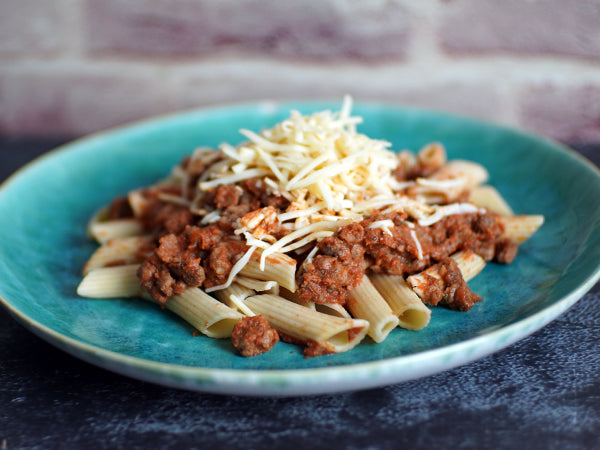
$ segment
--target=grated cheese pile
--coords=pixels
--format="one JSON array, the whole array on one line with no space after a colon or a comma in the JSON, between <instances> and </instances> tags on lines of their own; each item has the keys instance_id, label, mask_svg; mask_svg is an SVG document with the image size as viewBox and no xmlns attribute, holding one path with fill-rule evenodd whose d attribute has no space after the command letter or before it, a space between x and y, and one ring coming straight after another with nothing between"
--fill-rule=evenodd
<instances>
[{"instance_id":1,"label":"grated cheese pile","mask_svg":"<svg viewBox=\"0 0 600 450\"><path fill-rule=\"evenodd\" d=\"M356 127L363 119L351 115L352 98L346 97L339 112L323 111L305 116L293 110L290 117L271 128L257 133L243 129L239 131L249 140L237 146L222 143L219 150L225 158L213 164L203 175L198 184L199 191L206 191L223 184L230 184L251 178L262 178L269 192L286 198L291 203L286 211L278 214L273 208L262 208L243 220L236 232L244 235L249 246L248 258L255 249L261 249L261 264L263 268L268 255L277 252L285 253L303 248L312 241L333 235L338 228L349 223L362 220L365 215L375 209L385 213L401 210L423 225L429 225L449 214L478 211L473 205L460 203L443 206L430 205L419 199L400 194L407 184L398 182L393 173L401 162L398 154L390 150L390 142L370 138L357 132ZM261 231L265 225L274 221L289 233L279 240ZM193 157L210 160L215 156L206 149L198 149ZM212 211L203 216L203 224L219 220L219 211ZM373 224L388 231L389 223ZM435 188L443 187L444 182L438 182Z\"/></svg>"}]
</instances>

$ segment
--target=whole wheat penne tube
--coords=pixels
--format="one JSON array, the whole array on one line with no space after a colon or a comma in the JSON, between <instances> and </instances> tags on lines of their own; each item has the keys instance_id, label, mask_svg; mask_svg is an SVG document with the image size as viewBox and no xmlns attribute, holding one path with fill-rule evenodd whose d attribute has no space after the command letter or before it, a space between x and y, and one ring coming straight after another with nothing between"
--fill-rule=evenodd
<instances>
[{"instance_id":1,"label":"whole wheat penne tube","mask_svg":"<svg viewBox=\"0 0 600 450\"><path fill-rule=\"evenodd\" d=\"M291 292L295 292L296 288L295 271L296 273L296 261L292 258L284 254L275 253L266 257L267 263L264 270L260 270L260 255L255 253L250 260L239 273L246 277L264 281L274 281Z\"/></svg>"},{"instance_id":2,"label":"whole wheat penne tube","mask_svg":"<svg viewBox=\"0 0 600 450\"><path fill-rule=\"evenodd\" d=\"M134 190L129 192L127 199L135 217L140 217L143 211L148 204L148 200L144 196L140 190Z\"/></svg>"},{"instance_id":3,"label":"whole wheat penne tube","mask_svg":"<svg viewBox=\"0 0 600 450\"><path fill-rule=\"evenodd\" d=\"M87 223L87 227L86 229L88 237L96 239L95 238L92 232L92 227L97 224L103 222L108 222L108 214L109 210L108 207L103 207L94 212L94 213Z\"/></svg>"},{"instance_id":4,"label":"whole wheat penne tube","mask_svg":"<svg viewBox=\"0 0 600 450\"><path fill-rule=\"evenodd\" d=\"M366 320L341 318L315 311L287 300L281 297L268 294L263 294L246 298L246 305L252 309L254 313L263 315L275 329L301 341L314 341L324 346L328 351L336 353L344 352L356 346L366 336L369 324Z\"/></svg>"},{"instance_id":5,"label":"whole wheat penne tube","mask_svg":"<svg viewBox=\"0 0 600 450\"><path fill-rule=\"evenodd\" d=\"M305 305L306 307L306 303L313 303L311 302L303 302L300 300L300 296L298 291L291 292L291 291L285 288L280 288L279 290L279 294L276 294L288 300L292 301L296 303Z\"/></svg>"},{"instance_id":6,"label":"whole wheat penne tube","mask_svg":"<svg viewBox=\"0 0 600 450\"><path fill-rule=\"evenodd\" d=\"M486 181L489 176L487 170L479 164L473 162L461 160L454 160L448 162L430 176L426 178L417 178L416 185L412 189L413 194L422 195L427 202L431 204L442 202L450 202L457 201L465 191L469 192L473 188L480 185Z\"/></svg>"},{"instance_id":7,"label":"whole wheat penne tube","mask_svg":"<svg viewBox=\"0 0 600 450\"><path fill-rule=\"evenodd\" d=\"M300 296L298 291L292 292L284 288L279 290L279 294L273 294L284 298L290 301L310 309L316 311L315 303L311 301L306 302L301 300ZM271 293L269 292L263 292L266 293Z\"/></svg>"},{"instance_id":8,"label":"whole wheat penne tube","mask_svg":"<svg viewBox=\"0 0 600 450\"><path fill-rule=\"evenodd\" d=\"M465 189L471 189L486 182L489 177L487 170L481 165L475 162L457 159L450 161L445 164L429 178L436 180L444 180L461 178L465 180Z\"/></svg>"},{"instance_id":9,"label":"whole wheat penne tube","mask_svg":"<svg viewBox=\"0 0 600 450\"><path fill-rule=\"evenodd\" d=\"M91 223L89 227L89 233L95 240L102 244L114 238L123 238L142 235L144 232L142 225L136 219L130 218Z\"/></svg>"},{"instance_id":10,"label":"whole wheat penne tube","mask_svg":"<svg viewBox=\"0 0 600 450\"><path fill-rule=\"evenodd\" d=\"M460 251L451 255L451 257L457 264L465 281L470 281L482 271L486 263L484 259L475 253L470 251Z\"/></svg>"},{"instance_id":11,"label":"whole wheat penne tube","mask_svg":"<svg viewBox=\"0 0 600 450\"><path fill-rule=\"evenodd\" d=\"M469 281L473 278L482 270L485 265L485 261L478 255L473 252L467 251L460 251L450 256L457 264L465 281ZM440 276L435 265L434 265L419 273L408 277L407 281L418 296L422 298L428 285L428 277L432 277L441 280Z\"/></svg>"},{"instance_id":12,"label":"whole wheat penne tube","mask_svg":"<svg viewBox=\"0 0 600 450\"><path fill-rule=\"evenodd\" d=\"M235 280L240 285L258 292L270 293L275 295L279 295L279 286L277 282L272 280L268 281L257 280L252 278L247 277L238 275Z\"/></svg>"},{"instance_id":13,"label":"whole wheat penne tube","mask_svg":"<svg viewBox=\"0 0 600 450\"><path fill-rule=\"evenodd\" d=\"M89 259L84 266L83 271L84 275L94 269L104 267L108 265L117 265L114 263L119 263L119 265L131 264L140 262L137 252L140 247L148 238L144 236L136 236L125 238L115 238L108 240L105 244L98 247Z\"/></svg>"},{"instance_id":14,"label":"whole wheat penne tube","mask_svg":"<svg viewBox=\"0 0 600 450\"><path fill-rule=\"evenodd\" d=\"M138 264L98 268L92 270L84 276L77 289L78 296L91 298L109 298L132 297L138 296L142 293L136 273L137 273Z\"/></svg>"},{"instance_id":15,"label":"whole wheat penne tube","mask_svg":"<svg viewBox=\"0 0 600 450\"><path fill-rule=\"evenodd\" d=\"M417 160L419 164L428 168L441 168L447 161L447 157L445 149L443 145L439 142L435 142L426 145L420 149L417 155Z\"/></svg>"},{"instance_id":16,"label":"whole wheat penne tube","mask_svg":"<svg viewBox=\"0 0 600 450\"><path fill-rule=\"evenodd\" d=\"M250 296L255 295L255 291L236 282L234 282L229 286L220 290L214 291L214 295L222 302L226 305L239 311L248 316L252 316L255 314L245 305L244 300Z\"/></svg>"},{"instance_id":17,"label":"whole wheat penne tube","mask_svg":"<svg viewBox=\"0 0 600 450\"><path fill-rule=\"evenodd\" d=\"M279 295L286 299L303 306L322 313L344 318L351 318L351 316L347 310L341 305L336 303L319 304L314 302L305 302L301 301L299 295L297 295L297 292L293 293L285 289L282 289Z\"/></svg>"},{"instance_id":18,"label":"whole wheat penne tube","mask_svg":"<svg viewBox=\"0 0 600 450\"><path fill-rule=\"evenodd\" d=\"M504 227L504 231L503 235L513 240L518 243L521 243L530 238L544 223L544 216L540 215L517 215L519 216L505 217L500 217L499 220Z\"/></svg>"},{"instance_id":19,"label":"whole wheat penne tube","mask_svg":"<svg viewBox=\"0 0 600 450\"><path fill-rule=\"evenodd\" d=\"M172 297L166 302L165 307L184 319L199 331L208 336L218 338L230 336L234 325L243 315L228 307L197 288L190 288L182 294ZM142 294L136 274L138 265L127 265L95 269L85 276L78 288L77 293L83 297L96 298L139 297L156 302L146 294Z\"/></svg>"},{"instance_id":20,"label":"whole wheat penne tube","mask_svg":"<svg viewBox=\"0 0 600 450\"><path fill-rule=\"evenodd\" d=\"M298 304L316 311L326 314L332 315L337 317L346 318L350 318L352 317L346 309L342 305L335 303L320 304L313 302L305 302L301 301L299 296L295 293L291 293L286 290L282 290L280 295L285 298Z\"/></svg>"},{"instance_id":21,"label":"whole wheat penne tube","mask_svg":"<svg viewBox=\"0 0 600 450\"><path fill-rule=\"evenodd\" d=\"M315 303L314 306L315 310L322 313L331 315L343 318L352 318L346 308L339 304L335 303L323 304L319 304Z\"/></svg>"},{"instance_id":22,"label":"whole wheat penne tube","mask_svg":"<svg viewBox=\"0 0 600 450\"><path fill-rule=\"evenodd\" d=\"M244 316L241 313L225 305L198 288L190 288L182 293L171 298L165 304L166 308L179 316L199 331L209 337L218 338L225 338L231 336L234 325Z\"/></svg>"},{"instance_id":23,"label":"whole wheat penne tube","mask_svg":"<svg viewBox=\"0 0 600 450\"><path fill-rule=\"evenodd\" d=\"M421 300L408 284L403 277L399 275L377 274L372 274L369 278L376 289L388 303L391 309L398 317L400 327L411 330L420 330L427 326L430 320L431 314L431 310L425 306Z\"/></svg>"},{"instance_id":24,"label":"whole wheat penne tube","mask_svg":"<svg viewBox=\"0 0 600 450\"><path fill-rule=\"evenodd\" d=\"M469 201L470 201L477 206L484 208L491 212L499 214L503 216L513 216L514 214L513 210L503 197L497 190L497 189L490 185L480 185L482 186L477 186L472 189L469 195Z\"/></svg>"},{"instance_id":25,"label":"whole wheat penne tube","mask_svg":"<svg viewBox=\"0 0 600 450\"><path fill-rule=\"evenodd\" d=\"M385 300L372 284L365 274L360 284L349 292L349 297L346 304L351 314L355 317L367 320L370 324L368 334L377 343L382 342L392 330L399 324L399 320Z\"/></svg>"}]
</instances>

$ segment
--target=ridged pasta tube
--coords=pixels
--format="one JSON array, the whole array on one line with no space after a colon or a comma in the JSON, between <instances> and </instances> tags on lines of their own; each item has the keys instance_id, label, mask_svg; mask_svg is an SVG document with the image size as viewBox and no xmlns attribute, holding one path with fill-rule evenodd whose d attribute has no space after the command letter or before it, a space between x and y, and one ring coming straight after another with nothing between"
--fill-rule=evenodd
<instances>
[{"instance_id":1,"label":"ridged pasta tube","mask_svg":"<svg viewBox=\"0 0 600 450\"><path fill-rule=\"evenodd\" d=\"M256 314L260 314L264 316L273 328L303 342L314 341L322 345L329 351L337 353L349 350L357 345L365 336L369 327L367 320L343 318L321 313L305 307L278 296L263 294L250 297L245 300L246 305Z\"/></svg>"}]
</instances>

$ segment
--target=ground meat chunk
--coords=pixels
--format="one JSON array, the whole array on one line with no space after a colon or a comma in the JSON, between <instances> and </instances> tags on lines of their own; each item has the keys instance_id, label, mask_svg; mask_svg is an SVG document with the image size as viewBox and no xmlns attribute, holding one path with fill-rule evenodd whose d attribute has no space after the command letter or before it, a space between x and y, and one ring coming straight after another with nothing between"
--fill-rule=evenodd
<instances>
[{"instance_id":1,"label":"ground meat chunk","mask_svg":"<svg viewBox=\"0 0 600 450\"><path fill-rule=\"evenodd\" d=\"M302 280L299 292L301 301L311 301L322 304L325 303L338 303L343 304L347 301L348 292L359 284L364 274L364 265L361 260L356 260L349 258L343 260L336 257L324 255L318 255L309 266L308 270L302 276Z\"/></svg>"},{"instance_id":2,"label":"ground meat chunk","mask_svg":"<svg viewBox=\"0 0 600 450\"><path fill-rule=\"evenodd\" d=\"M302 301L312 301L318 303L336 303L345 304L348 292L359 284L365 272L364 248L361 244L350 243L337 237L332 236L324 239L318 244L322 254L315 257L312 263L308 264L308 270L302 274L299 293ZM353 243L361 232L356 226L353 232L342 233L344 237Z\"/></svg>"},{"instance_id":3,"label":"ground meat chunk","mask_svg":"<svg viewBox=\"0 0 600 450\"><path fill-rule=\"evenodd\" d=\"M364 236L364 227L357 223L353 223L341 228L338 234L340 238L347 243L352 244L357 244L362 243Z\"/></svg>"},{"instance_id":4,"label":"ground meat chunk","mask_svg":"<svg viewBox=\"0 0 600 450\"><path fill-rule=\"evenodd\" d=\"M236 225L244 215L259 208L260 204L241 203L243 204L228 206L223 212L220 219L217 224L221 230L228 234L233 234L234 230L236 229Z\"/></svg>"},{"instance_id":5,"label":"ground meat chunk","mask_svg":"<svg viewBox=\"0 0 600 450\"><path fill-rule=\"evenodd\" d=\"M256 209L260 207L272 206L280 210L285 210L289 205L289 200L281 196L275 194L269 190L265 182L259 178L251 178L240 182L240 186L243 188L244 192L243 200L239 203L246 202L258 202L258 205Z\"/></svg>"},{"instance_id":6,"label":"ground meat chunk","mask_svg":"<svg viewBox=\"0 0 600 450\"><path fill-rule=\"evenodd\" d=\"M141 287L152 295L159 303L164 304L170 297L182 293L186 288L201 286L205 279L205 272L202 266L199 250L189 238L194 227L187 227L185 232L179 235L168 234L160 238L158 245L152 254L143 262L138 270L138 276Z\"/></svg>"},{"instance_id":7,"label":"ground meat chunk","mask_svg":"<svg viewBox=\"0 0 600 450\"><path fill-rule=\"evenodd\" d=\"M194 226L190 227L185 231L188 235L189 241L192 242L202 250L207 250L217 245L223 239L224 233L217 225L210 225L202 228Z\"/></svg>"},{"instance_id":8,"label":"ground meat chunk","mask_svg":"<svg viewBox=\"0 0 600 450\"><path fill-rule=\"evenodd\" d=\"M400 275L404 276L421 271L429 265L429 258L419 260L411 254L407 252L402 252L386 246L377 246L370 248L367 252L370 263L369 270L376 273L386 273L392 275Z\"/></svg>"},{"instance_id":9,"label":"ground meat chunk","mask_svg":"<svg viewBox=\"0 0 600 450\"><path fill-rule=\"evenodd\" d=\"M207 280L206 286L209 287L220 285L225 282L232 267L233 267L233 263L229 259L228 251L226 245L221 243L211 249L208 258L205 259L204 264L207 273L211 273Z\"/></svg>"},{"instance_id":10,"label":"ground meat chunk","mask_svg":"<svg viewBox=\"0 0 600 450\"><path fill-rule=\"evenodd\" d=\"M365 250L362 245L354 243L355 241L348 242L335 236L331 236L325 238L320 241L319 246L320 253L324 255L333 256L344 260L347 259L360 259L363 257Z\"/></svg>"},{"instance_id":11,"label":"ground meat chunk","mask_svg":"<svg viewBox=\"0 0 600 450\"><path fill-rule=\"evenodd\" d=\"M208 288L224 284L226 281L233 266L248 248L245 243L239 240L229 238L211 248L207 258L204 259L203 266L205 270L206 276L204 287Z\"/></svg>"},{"instance_id":12,"label":"ground meat chunk","mask_svg":"<svg viewBox=\"0 0 600 450\"><path fill-rule=\"evenodd\" d=\"M495 249L495 260L502 264L508 264L512 263L518 252L518 244L514 241L508 238L502 238L496 242Z\"/></svg>"},{"instance_id":13,"label":"ground meat chunk","mask_svg":"<svg viewBox=\"0 0 600 450\"><path fill-rule=\"evenodd\" d=\"M215 198L215 204L217 208L222 209L226 208L230 206L234 206L238 205L241 196L243 191L240 187L233 185L220 185L216 190L214 200Z\"/></svg>"},{"instance_id":14,"label":"ground meat chunk","mask_svg":"<svg viewBox=\"0 0 600 450\"><path fill-rule=\"evenodd\" d=\"M209 225L201 226L201 218L194 215L187 206L168 202L161 198L161 194L182 195L181 187L171 186L143 190L144 201L139 219L146 232L153 236L151 245L146 245L136 254L145 262L139 272L140 285L162 304L172 296L182 292L187 287L213 287L225 283L234 265L247 249L244 239L233 232L239 227L243 217L253 211L269 211L271 220L259 226L265 232L275 232L279 224L276 220L278 212L273 205L288 205L288 200L271 193L262 179L251 179L242 181L239 185L222 185L208 191L204 195L202 203L221 212L219 220ZM191 164L189 160L184 162L184 166ZM199 166L200 173L204 168Z\"/></svg>"},{"instance_id":15,"label":"ground meat chunk","mask_svg":"<svg viewBox=\"0 0 600 450\"><path fill-rule=\"evenodd\" d=\"M478 214L473 217L471 229L475 232L480 235L484 235L484 238L490 239L498 237L501 234L502 230L495 216L490 214Z\"/></svg>"},{"instance_id":16,"label":"ground meat chunk","mask_svg":"<svg viewBox=\"0 0 600 450\"><path fill-rule=\"evenodd\" d=\"M493 260L495 256L496 244L493 239L468 239L458 247L461 248L459 249L472 251L482 257L485 261L489 261Z\"/></svg>"},{"instance_id":17,"label":"ground meat chunk","mask_svg":"<svg viewBox=\"0 0 600 450\"><path fill-rule=\"evenodd\" d=\"M334 352L326 346L319 342L312 340L310 340L304 348L303 354L305 358L307 358L328 355Z\"/></svg>"},{"instance_id":18,"label":"ground meat chunk","mask_svg":"<svg viewBox=\"0 0 600 450\"><path fill-rule=\"evenodd\" d=\"M284 342L291 344L300 346L304 347L303 353L306 358L321 356L333 353L333 351L322 343L317 341L311 340L305 341L281 332L279 332L280 339Z\"/></svg>"},{"instance_id":19,"label":"ground meat chunk","mask_svg":"<svg viewBox=\"0 0 600 450\"><path fill-rule=\"evenodd\" d=\"M140 220L145 230L160 235L168 233L181 233L187 225L191 225L195 222L195 218L188 208L183 206L171 203L165 203L155 199L149 203L153 206L148 206L142 213Z\"/></svg>"},{"instance_id":20,"label":"ground meat chunk","mask_svg":"<svg viewBox=\"0 0 600 450\"><path fill-rule=\"evenodd\" d=\"M423 299L424 303L434 306L438 305L442 305L454 310L465 311L470 310L473 305L481 300L480 296L472 292L463 278L459 268L456 263L452 258L447 257L435 265L437 269L440 279L426 274L428 284L425 290Z\"/></svg>"},{"instance_id":21,"label":"ground meat chunk","mask_svg":"<svg viewBox=\"0 0 600 450\"><path fill-rule=\"evenodd\" d=\"M238 321L234 327L231 337L231 344L239 351L242 356L247 357L255 356L269 351L279 340L279 336L276 330L271 327L263 315L249 317L245 317Z\"/></svg>"},{"instance_id":22,"label":"ground meat chunk","mask_svg":"<svg viewBox=\"0 0 600 450\"><path fill-rule=\"evenodd\" d=\"M182 280L178 280L174 278L167 264L162 261L155 253L140 265L138 269L137 274L141 287L148 292L156 300L161 304L164 305L168 299L176 295L183 293L188 286Z\"/></svg>"},{"instance_id":23,"label":"ground meat chunk","mask_svg":"<svg viewBox=\"0 0 600 450\"><path fill-rule=\"evenodd\" d=\"M507 263L513 260L518 245L502 238L502 228L495 214L483 213L449 215L431 226L410 225L405 221L406 216L395 213L389 214L376 213L360 222L344 226L333 236L323 239L319 244L319 250L308 270L299 279L299 289L301 300L322 303L344 303L350 290L360 282L365 271L406 276L422 271L433 263L445 260L450 255L460 250L469 250L478 254L487 261L495 259ZM377 221L392 220L393 226L386 227L388 231L372 225ZM453 308L466 308L473 300L458 301ZM464 287L456 287L459 297L470 296ZM442 298L446 293L431 296Z\"/></svg>"},{"instance_id":24,"label":"ground meat chunk","mask_svg":"<svg viewBox=\"0 0 600 450\"><path fill-rule=\"evenodd\" d=\"M201 286L205 278L205 272L201 264L201 258L190 258L182 263L173 270L173 273L179 276L184 283L189 287L194 287Z\"/></svg>"},{"instance_id":25,"label":"ground meat chunk","mask_svg":"<svg viewBox=\"0 0 600 450\"><path fill-rule=\"evenodd\" d=\"M422 232L422 228L412 228L400 221L397 225L390 227L388 232L378 228L366 228L364 244L370 261L369 270L376 273L383 272L390 274L403 276L417 272L428 266L430 261L426 251L431 245L427 234ZM419 260L419 248L413 236L413 230L422 248L423 257Z\"/></svg>"},{"instance_id":26,"label":"ground meat chunk","mask_svg":"<svg viewBox=\"0 0 600 450\"><path fill-rule=\"evenodd\" d=\"M426 230L431 238L432 247L429 251L433 260L439 260L459 250L469 250L475 252L487 261L493 260L496 252L496 242L501 239L502 229L495 215L487 213L477 214L463 214L447 216Z\"/></svg>"}]
</instances>

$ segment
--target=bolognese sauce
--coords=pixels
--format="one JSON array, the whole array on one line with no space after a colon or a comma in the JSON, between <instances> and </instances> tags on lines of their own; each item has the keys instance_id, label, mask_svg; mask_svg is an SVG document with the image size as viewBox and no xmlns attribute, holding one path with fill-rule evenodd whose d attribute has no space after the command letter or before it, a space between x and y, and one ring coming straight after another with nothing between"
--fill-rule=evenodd
<instances>
[{"instance_id":1,"label":"bolognese sauce","mask_svg":"<svg viewBox=\"0 0 600 450\"><path fill-rule=\"evenodd\" d=\"M223 145L220 150L200 149L176 166L167 180L113 201L106 212L106 221L133 218L145 234L134 255L107 262L106 267L135 262L140 289L164 307L173 298L192 288L201 288L208 292L228 288L251 258L259 258L261 271L272 255L283 254L295 264L291 286L276 292L291 301L306 305L332 305L344 309L352 292L370 275L383 274L405 278L422 272L420 300L429 306L442 306L459 311L469 311L482 298L470 290L458 265L451 257L459 252L470 252L485 260L509 265L517 255L518 243L505 228L505 222L499 214L469 202L469 190L487 180L487 172L481 166L460 161L453 166L447 162L444 147L436 143L424 147L416 156L406 152L394 153L386 149L389 144L356 133L354 126L358 121L348 115L348 107L338 115L318 114L306 118L298 114L259 135L243 130L250 141L237 147ZM310 339L299 339L272 327L264 316L258 315L237 320L231 335L232 343L244 357L269 351L279 339L304 345L306 356L324 355L333 351L326 343ZM363 328L351 327L342 332L341 339L353 340ZM423 272L432 267L436 276Z\"/></svg>"}]
</instances>

